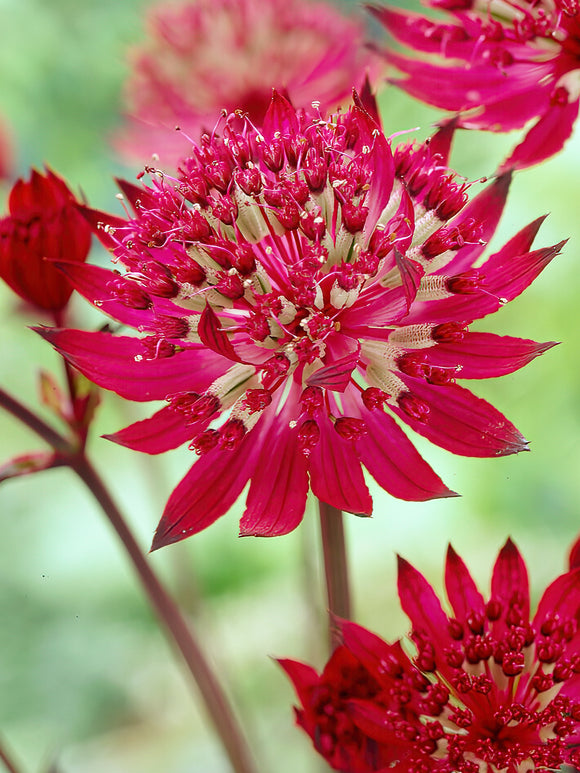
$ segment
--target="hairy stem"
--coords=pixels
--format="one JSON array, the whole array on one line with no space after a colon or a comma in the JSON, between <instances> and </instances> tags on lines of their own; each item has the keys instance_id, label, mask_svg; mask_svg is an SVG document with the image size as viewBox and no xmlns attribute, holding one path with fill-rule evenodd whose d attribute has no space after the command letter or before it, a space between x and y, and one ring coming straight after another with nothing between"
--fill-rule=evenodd
<instances>
[{"instance_id":1,"label":"hairy stem","mask_svg":"<svg viewBox=\"0 0 580 773\"><path fill-rule=\"evenodd\" d=\"M159 619L176 648L181 654L203 698L206 708L236 773L255 773L255 767L247 744L231 707L221 686L209 665L191 628L185 620L178 607L157 577L100 477L82 450L55 431L41 419L0 388L0 405L41 437L64 457L68 466L77 474L94 496L121 541L136 572L142 587Z\"/></svg>"},{"instance_id":2,"label":"hairy stem","mask_svg":"<svg viewBox=\"0 0 580 773\"><path fill-rule=\"evenodd\" d=\"M342 510L341 511L319 500L320 522L329 615L329 630L331 649L334 649L341 644L341 638L334 622L335 617L350 619L351 615L351 609L348 570Z\"/></svg>"}]
</instances>

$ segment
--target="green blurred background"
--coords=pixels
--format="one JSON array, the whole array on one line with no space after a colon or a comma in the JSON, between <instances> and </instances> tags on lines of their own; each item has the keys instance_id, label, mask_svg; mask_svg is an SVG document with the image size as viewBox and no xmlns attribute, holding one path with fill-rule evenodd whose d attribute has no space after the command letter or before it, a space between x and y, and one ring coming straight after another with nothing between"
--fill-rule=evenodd
<instances>
[{"instance_id":1,"label":"green blurred background","mask_svg":"<svg viewBox=\"0 0 580 773\"><path fill-rule=\"evenodd\" d=\"M1 548L0 567L0 732L24 771L47 771L54 761L63 773L226 773L228 767L179 664L158 629L114 534L80 483L65 469L3 484L0 490ZM417 438L417 446L461 498L419 505L397 502L372 485L376 513L371 520L348 518L348 533L357 620L387 637L402 635L407 627L395 599L395 553L404 554L440 588L445 545L451 540L486 589L492 560L509 534L516 540L528 562L534 596L565 567L568 549L578 533L580 388L578 307L580 138L577 134L558 158L516 177L503 222L492 247L541 214L551 213L537 240L540 246L571 237L564 251L526 294L478 327L505 334L563 343L515 375L474 385L474 390L504 411L531 441L531 453L505 459L475 460L456 458ZM203 534L151 556L151 562L195 619L209 654L224 678L249 730L262 770L283 773L323 770L306 737L293 727L291 689L270 656L287 656L322 665L325 654L324 609L315 510L311 502L302 527L287 537L270 540L236 538L240 506ZM125 51L142 36L143 0L0 0L0 111L11 131L16 162L15 177L47 162L96 207L116 210L114 174L135 175L138 170L123 168L110 149L109 138L119 122L121 85L126 75ZM98 438L152 412L107 394L90 442L91 453L124 509L143 546L147 548L167 496L191 463L191 452L180 450L158 459L137 455ZM62 375L59 359L28 327L40 320L0 287L1 385L36 406L36 374L41 367ZM464 133L458 137L452 161L470 180L491 173L515 139ZM417 126L424 137L438 115L387 87L380 97L387 134ZM0 412L1 459L40 447L37 439ZM77 297L73 307L80 327L99 324L99 316Z\"/></svg>"}]
</instances>

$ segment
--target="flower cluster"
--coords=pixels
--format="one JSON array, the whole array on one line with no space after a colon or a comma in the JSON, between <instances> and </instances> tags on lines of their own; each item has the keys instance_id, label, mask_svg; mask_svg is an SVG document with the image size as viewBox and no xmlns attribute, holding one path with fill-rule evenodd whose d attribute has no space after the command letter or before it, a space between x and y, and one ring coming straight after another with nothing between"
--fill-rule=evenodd
<instances>
[{"instance_id":1,"label":"flower cluster","mask_svg":"<svg viewBox=\"0 0 580 773\"><path fill-rule=\"evenodd\" d=\"M132 400L166 400L168 404L153 416L112 436L119 444L156 454L187 442L200 457L169 499L154 541L155 548L198 532L228 510L251 480L241 534L272 535L290 532L302 519L309 483L316 496L337 508L370 515L373 503L363 477L362 464L388 492L403 499L423 500L452 494L416 451L391 414L437 444L455 453L473 456L502 456L526 449L526 440L500 412L456 383L456 378L485 378L515 371L551 345L467 330L469 322L495 311L522 291L561 248L530 249L541 219L526 227L478 268L473 268L495 228L505 200L510 177L501 177L468 203L467 185L446 168L449 133L440 133L429 145L404 144L394 149L360 104L327 120L295 110L276 94L259 132L248 120L239 132L239 116L224 121L221 134L205 135L175 180L152 169L153 186L121 185L135 212L127 220L92 211L87 214L125 274L89 266L61 265L76 288L106 313L146 334L142 338L67 330L43 330L43 334L89 379Z\"/></svg>"},{"instance_id":2,"label":"flower cluster","mask_svg":"<svg viewBox=\"0 0 580 773\"><path fill-rule=\"evenodd\" d=\"M197 139L203 130L211 130L220 111L242 110L255 123L261 122L270 101L273 87L284 90L295 106L308 107L316 99L325 113L348 101L353 87L361 88L366 72L377 70L377 61L363 45L364 27L358 21L340 13L334 5L318 0L268 0L187 0L178 4L154 6L149 13L147 39L132 51L131 74L125 88L128 122L119 141L119 148L132 158L148 158L155 151L165 164L185 156L189 147L183 135L173 131L177 124L187 134Z\"/></svg>"},{"instance_id":3,"label":"flower cluster","mask_svg":"<svg viewBox=\"0 0 580 773\"><path fill-rule=\"evenodd\" d=\"M493 0L430 0L429 5L450 15L452 23L427 18L420 14L377 6L369 8L395 39L413 51L409 57L390 48L383 52L389 62L406 76L395 82L408 93L434 106L461 113L460 126L503 132L520 128L534 119L538 119L504 165L504 168L521 168L539 162L559 151L570 134L578 112L580 92L580 6L576 0L542 0L538 2Z\"/></svg>"},{"instance_id":4,"label":"flower cluster","mask_svg":"<svg viewBox=\"0 0 580 773\"><path fill-rule=\"evenodd\" d=\"M69 299L73 289L63 273L55 268L52 261L59 260L82 262L87 258L91 242L91 228L78 211L76 200L64 181L49 169L44 176L33 169L29 182L19 179L12 188L9 198L9 215L0 220L0 277L23 299L41 309L53 312L58 320Z\"/></svg>"},{"instance_id":5,"label":"flower cluster","mask_svg":"<svg viewBox=\"0 0 580 773\"><path fill-rule=\"evenodd\" d=\"M580 730L580 569L561 575L546 590L531 621L527 569L514 544L508 540L495 563L489 601L484 600L460 557L449 547L444 581L453 614L447 615L426 579L405 560L399 559L399 594L402 607L410 619L414 654L401 642L390 644L358 625L342 622L343 645L336 649L321 675L305 664L287 660L280 661L295 686L301 705L297 712L298 722L311 737L316 748L334 769L351 773L392 770L419 773L477 773L481 771L556 769L563 764L580 765L580 753L577 749Z\"/></svg>"}]
</instances>

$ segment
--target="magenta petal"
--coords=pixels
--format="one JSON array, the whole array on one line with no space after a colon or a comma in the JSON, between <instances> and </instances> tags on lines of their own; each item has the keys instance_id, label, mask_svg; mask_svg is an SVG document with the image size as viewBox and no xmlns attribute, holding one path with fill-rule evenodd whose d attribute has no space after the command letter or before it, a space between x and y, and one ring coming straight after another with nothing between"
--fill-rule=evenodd
<instances>
[{"instance_id":1,"label":"magenta petal","mask_svg":"<svg viewBox=\"0 0 580 773\"><path fill-rule=\"evenodd\" d=\"M578 620L578 601L580 589L580 569L575 569L565 574L560 576L550 584L543 594L532 624L538 629L548 617L560 617L565 620L567 619Z\"/></svg>"},{"instance_id":2,"label":"magenta petal","mask_svg":"<svg viewBox=\"0 0 580 773\"><path fill-rule=\"evenodd\" d=\"M435 592L424 576L402 557L398 556L398 591L402 608L411 621L413 631L421 634L433 643L446 644L450 638L448 632L448 619Z\"/></svg>"},{"instance_id":3,"label":"magenta petal","mask_svg":"<svg viewBox=\"0 0 580 773\"><path fill-rule=\"evenodd\" d=\"M320 678L315 669L308 665L300 662L289 659L278 659L277 661L290 679L298 696L299 701L305 706L309 705L312 690L318 686Z\"/></svg>"},{"instance_id":4,"label":"magenta petal","mask_svg":"<svg viewBox=\"0 0 580 773\"><path fill-rule=\"evenodd\" d=\"M167 503L153 540L152 551L200 532L229 510L236 500L254 471L255 457L253 450L253 437L246 435L238 447L232 451L216 448L200 458L173 491Z\"/></svg>"},{"instance_id":5,"label":"magenta petal","mask_svg":"<svg viewBox=\"0 0 580 773\"><path fill-rule=\"evenodd\" d=\"M97 266L70 261L58 261L54 264L65 274L73 287L90 302L106 314L125 325L136 328L154 329L154 319L153 312L149 309L139 309L128 306L119 301L118 289L120 285L124 284L130 289L134 289L134 283L115 275L109 270ZM116 290L111 292L110 285L113 278L116 283Z\"/></svg>"},{"instance_id":6,"label":"magenta petal","mask_svg":"<svg viewBox=\"0 0 580 773\"><path fill-rule=\"evenodd\" d=\"M358 442L358 453L361 461L379 485L393 496L408 501L426 501L434 498L454 496L454 492L448 489L419 453L391 416L379 409L370 411L357 400L351 398L345 401L345 409L351 415L364 421L367 428L367 435Z\"/></svg>"},{"instance_id":7,"label":"magenta petal","mask_svg":"<svg viewBox=\"0 0 580 773\"><path fill-rule=\"evenodd\" d=\"M223 360L207 350L191 348L177 353L171 357L148 360L143 359L144 349L139 338L114 335L106 333L44 328L33 328L50 343L79 370L97 385L116 392L124 398L137 401L146 401L166 398L169 394L186 391L202 392L219 376L224 373Z\"/></svg>"},{"instance_id":8,"label":"magenta petal","mask_svg":"<svg viewBox=\"0 0 580 773\"><path fill-rule=\"evenodd\" d=\"M278 133L283 136L297 137L300 133L300 129L296 111L287 99L274 89L272 95L272 99L264 117L262 129L264 135L267 141L271 142Z\"/></svg>"},{"instance_id":9,"label":"magenta petal","mask_svg":"<svg viewBox=\"0 0 580 773\"><path fill-rule=\"evenodd\" d=\"M375 634L360 625L347 621L340 621L340 627L344 644L349 650L380 683L383 674L388 680L389 671L399 671L401 667L408 669L411 665L399 642L389 644Z\"/></svg>"},{"instance_id":10,"label":"magenta petal","mask_svg":"<svg viewBox=\"0 0 580 773\"><path fill-rule=\"evenodd\" d=\"M115 181L137 215L141 214L144 208L153 209L156 207L156 200L153 190L143 185L138 185L121 178L115 178Z\"/></svg>"},{"instance_id":11,"label":"magenta petal","mask_svg":"<svg viewBox=\"0 0 580 773\"><path fill-rule=\"evenodd\" d=\"M522 169L538 163L550 157L560 151L572 132L574 124L578 116L579 100L561 105L557 103L550 105L547 111L527 133L524 139L515 149L502 165L500 169Z\"/></svg>"},{"instance_id":12,"label":"magenta petal","mask_svg":"<svg viewBox=\"0 0 580 773\"><path fill-rule=\"evenodd\" d=\"M485 610L485 603L483 597L477 588L465 564L452 547L449 544L445 572L445 585L449 601L458 620L465 621L472 612L483 614Z\"/></svg>"},{"instance_id":13,"label":"magenta petal","mask_svg":"<svg viewBox=\"0 0 580 773\"><path fill-rule=\"evenodd\" d=\"M408 310L416 297L420 285L421 279L425 272L422 266L418 262L405 257L395 250L395 256L396 264L400 274Z\"/></svg>"},{"instance_id":14,"label":"magenta petal","mask_svg":"<svg viewBox=\"0 0 580 773\"><path fill-rule=\"evenodd\" d=\"M491 584L491 598L503 604L509 604L514 596L518 599L518 605L521 610L524 620L529 620L529 583L527 569L524 561L517 548L510 538L508 539L499 554L494 567Z\"/></svg>"},{"instance_id":15,"label":"magenta petal","mask_svg":"<svg viewBox=\"0 0 580 773\"><path fill-rule=\"evenodd\" d=\"M569 562L569 566L570 570L572 570L580 567L580 537L574 544L570 552Z\"/></svg>"},{"instance_id":16,"label":"magenta petal","mask_svg":"<svg viewBox=\"0 0 580 773\"><path fill-rule=\"evenodd\" d=\"M320 440L311 452L309 469L313 493L322 501L338 509L362 515L370 515L372 511L372 500L364 479L360 462L353 443L342 439L334 429L329 419L323 417L319 422Z\"/></svg>"},{"instance_id":17,"label":"magenta petal","mask_svg":"<svg viewBox=\"0 0 580 773\"><path fill-rule=\"evenodd\" d=\"M91 226L94 233L105 248L113 252L119 245L119 241L111 236L117 230L124 234L127 231L128 225L127 221L120 217L81 205L77 205L78 210Z\"/></svg>"},{"instance_id":18,"label":"magenta petal","mask_svg":"<svg viewBox=\"0 0 580 773\"><path fill-rule=\"evenodd\" d=\"M507 455L527 450L528 443L518 430L495 408L484 400L475 396L469 391L455 384L438 386L401 374L412 395L428 407L429 411L424 421L417 420L397 405L391 406L392 410L418 433L437 445L456 454L475 457L491 457Z\"/></svg>"},{"instance_id":19,"label":"magenta petal","mask_svg":"<svg viewBox=\"0 0 580 773\"><path fill-rule=\"evenodd\" d=\"M215 352L230 360L239 362L240 360L233 347L226 333L220 326L220 320L209 304L207 304L199 319L198 333L203 344Z\"/></svg>"},{"instance_id":20,"label":"magenta petal","mask_svg":"<svg viewBox=\"0 0 580 773\"><path fill-rule=\"evenodd\" d=\"M459 366L458 376L462 379L479 379L502 376L513 372L523 367L535 358L555 346L555 342L540 343L530 340L486 333L466 332L461 341L440 344L425 351L426 363L433 366L454 369Z\"/></svg>"},{"instance_id":21,"label":"magenta petal","mask_svg":"<svg viewBox=\"0 0 580 773\"><path fill-rule=\"evenodd\" d=\"M170 406L166 406L149 418L137 422L113 434L103 435L104 438L128 448L150 454L158 454L176 448L192 438L195 434L195 427L186 424L182 415Z\"/></svg>"},{"instance_id":22,"label":"magenta petal","mask_svg":"<svg viewBox=\"0 0 580 773\"><path fill-rule=\"evenodd\" d=\"M486 244L492 237L496 229L504 209L512 178L512 174L506 173L497 178L492 184L488 185L471 200L450 223L451 226L456 226L471 219L481 224L482 228L480 235L481 244L468 244L457 251L455 255L438 273L447 275L464 271L472 267L485 248Z\"/></svg>"},{"instance_id":23,"label":"magenta petal","mask_svg":"<svg viewBox=\"0 0 580 773\"><path fill-rule=\"evenodd\" d=\"M240 536L275 536L289 533L297 527L303 517L308 490L307 460L298 446L297 429L289 427L289 422L293 414L287 402L279 415L274 415L268 422L265 415L253 432L258 434L254 442L260 448L246 503L246 510L240 522Z\"/></svg>"},{"instance_id":24,"label":"magenta petal","mask_svg":"<svg viewBox=\"0 0 580 773\"><path fill-rule=\"evenodd\" d=\"M429 145L429 149L431 156L438 155L444 165L448 165L454 134L458 124L458 117L453 117L450 119L444 120L440 122L438 131L430 138Z\"/></svg>"},{"instance_id":25,"label":"magenta petal","mask_svg":"<svg viewBox=\"0 0 580 773\"><path fill-rule=\"evenodd\" d=\"M352 372L358 361L360 350L360 343L356 339L346 335L331 333L326 339L326 355L325 359L329 364L315 371L307 380L308 385L322 387L343 393L350 381Z\"/></svg>"}]
</instances>

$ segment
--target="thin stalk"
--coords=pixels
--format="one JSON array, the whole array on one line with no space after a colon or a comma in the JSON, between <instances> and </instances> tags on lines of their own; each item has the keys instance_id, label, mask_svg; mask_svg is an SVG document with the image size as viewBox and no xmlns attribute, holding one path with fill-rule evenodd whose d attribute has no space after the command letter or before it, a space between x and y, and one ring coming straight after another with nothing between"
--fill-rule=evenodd
<instances>
[{"instance_id":1,"label":"thin stalk","mask_svg":"<svg viewBox=\"0 0 580 773\"><path fill-rule=\"evenodd\" d=\"M10 773L20 773L19 769L9 755L5 748L4 744L0 738L0 760L3 764L6 770Z\"/></svg>"},{"instance_id":2,"label":"thin stalk","mask_svg":"<svg viewBox=\"0 0 580 773\"><path fill-rule=\"evenodd\" d=\"M197 685L219 737L236 773L255 773L255 767L247 744L231 707L220 684L208 663L199 644L176 604L158 579L102 480L82 450L78 450L75 445L55 431L51 427L0 388L0 405L35 432L65 457L66 463L77 475L92 493L121 541L140 581L141 585L158 617L176 648L180 651L190 673Z\"/></svg>"},{"instance_id":3,"label":"thin stalk","mask_svg":"<svg viewBox=\"0 0 580 773\"><path fill-rule=\"evenodd\" d=\"M319 508L322 544L328 605L330 646L332 650L341 644L341 637L334 621L336 617L351 619L351 607L345 537L342 511L337 509L319 500Z\"/></svg>"}]
</instances>

